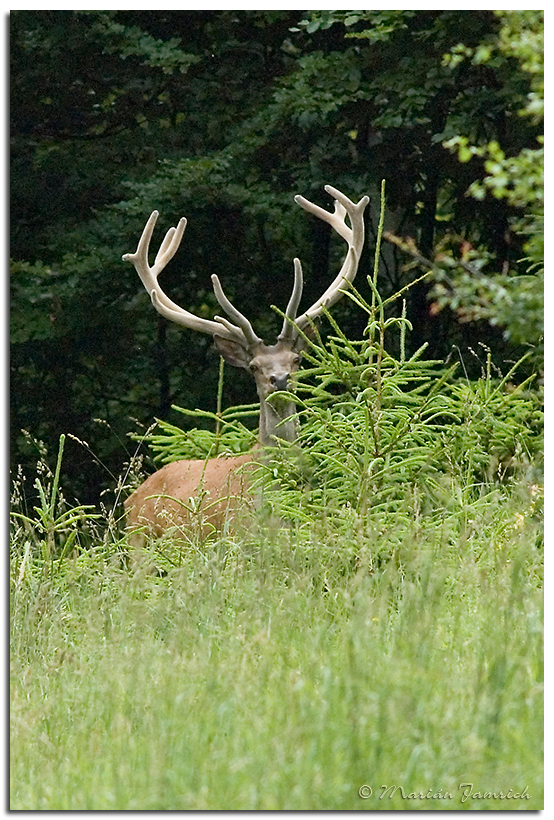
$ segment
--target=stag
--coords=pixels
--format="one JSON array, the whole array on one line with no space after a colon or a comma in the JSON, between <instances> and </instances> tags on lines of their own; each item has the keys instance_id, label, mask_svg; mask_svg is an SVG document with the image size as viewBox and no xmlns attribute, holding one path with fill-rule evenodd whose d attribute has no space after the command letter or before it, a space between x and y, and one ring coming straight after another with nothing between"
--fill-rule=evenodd
<instances>
[{"instance_id":1,"label":"stag","mask_svg":"<svg viewBox=\"0 0 554 820\"><path fill-rule=\"evenodd\" d=\"M181 326L211 335L220 354L229 364L246 369L253 375L260 401L259 446L273 446L280 440L293 443L296 434L294 402L282 397L270 398L274 392L289 390L292 375L299 369L304 347L318 317L336 303L355 278L364 242L363 212L369 200L366 195L356 204L331 185L324 188L334 199L334 212L329 212L297 194L295 200L303 209L329 224L347 244L347 251L340 271L324 293L308 310L297 317L303 286L303 275L300 259L294 258L294 286L284 316L283 325L276 344L268 345L256 334L250 322L226 297L217 275L210 276L216 299L228 318L217 316L210 320L196 316L172 301L159 286L158 277L179 248L187 222L183 216L175 228L169 228L151 268L148 260L151 237L159 214L153 211L146 224L135 253L123 255L123 259L133 264L156 310L164 317ZM145 533L158 537L170 529L182 532L190 527L192 515L202 521L202 533L223 529L248 499L256 457L252 452L235 457L177 461L167 465L149 477L126 501L127 529L134 533L134 543L142 542ZM345 222L348 215L350 227Z\"/></svg>"}]
</instances>

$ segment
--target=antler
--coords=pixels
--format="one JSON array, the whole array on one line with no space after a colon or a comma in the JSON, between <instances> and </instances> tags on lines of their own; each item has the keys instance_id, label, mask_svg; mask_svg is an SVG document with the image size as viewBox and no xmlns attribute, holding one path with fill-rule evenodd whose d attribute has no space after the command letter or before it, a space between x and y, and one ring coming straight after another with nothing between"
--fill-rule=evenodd
<instances>
[{"instance_id":1,"label":"antler","mask_svg":"<svg viewBox=\"0 0 554 820\"><path fill-rule=\"evenodd\" d=\"M245 347L253 347L263 342L255 333L248 319L234 307L225 295L218 278L215 274L211 277L215 295L219 304L235 324L217 315L213 321L198 317L176 304L164 293L158 282L158 276L175 254L179 247L187 224L186 218L181 218L176 228L172 227L168 230L155 259L154 265L150 267L148 257L150 242L159 214L155 209L148 219L138 244L137 251L133 254L125 254L122 260L132 262L157 311L166 318L185 327L239 343Z\"/></svg>"},{"instance_id":2,"label":"antler","mask_svg":"<svg viewBox=\"0 0 554 820\"><path fill-rule=\"evenodd\" d=\"M149 245L160 212L154 210L148 219L134 254L125 254L122 260L132 262L157 311L166 318L182 326L235 342L250 350L263 342L254 331L250 322L227 298L216 274L211 276L216 299L229 318L217 316L210 320L196 316L178 305L167 296L158 283L158 277L179 248L187 223L186 217L181 218L176 228L172 226L166 234L151 268L148 261ZM324 189L335 198L334 213L329 212L299 195L294 200L307 211L328 223L348 243L348 250L342 266L336 278L319 299L297 319L296 315L302 294L303 282L302 266L299 259L294 258L294 288L287 307L279 341L293 342L299 330L303 330L327 309L337 302L344 291L354 280L364 242L364 230L363 213L370 199L366 195L356 204L334 187L327 185ZM345 224L345 217L349 217L351 228Z\"/></svg>"},{"instance_id":3,"label":"antler","mask_svg":"<svg viewBox=\"0 0 554 820\"><path fill-rule=\"evenodd\" d=\"M282 330L279 336L279 341L291 340L295 334L295 325L302 330L310 324L327 309L337 302L346 288L352 283L356 275L360 256L364 245L364 228L363 213L370 199L366 195L356 204L332 186L326 185L325 190L335 198L334 212L330 213L299 195L295 196L295 201L307 211L328 223L348 244L348 250L342 266L336 278L320 298L305 312L296 319L296 312L301 298L303 279L300 259L294 258L294 272L295 278L293 292L288 304ZM346 225L345 220L348 214L352 228Z\"/></svg>"}]
</instances>

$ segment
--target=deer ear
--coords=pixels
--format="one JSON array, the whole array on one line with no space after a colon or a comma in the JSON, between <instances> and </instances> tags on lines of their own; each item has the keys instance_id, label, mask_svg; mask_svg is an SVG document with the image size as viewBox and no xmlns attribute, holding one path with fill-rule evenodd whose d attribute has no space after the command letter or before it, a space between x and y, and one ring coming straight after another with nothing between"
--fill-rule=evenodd
<instances>
[{"instance_id":1,"label":"deer ear","mask_svg":"<svg viewBox=\"0 0 554 820\"><path fill-rule=\"evenodd\" d=\"M252 357L251 353L238 342L233 341L216 336L214 336L214 342L217 349L220 354L227 362L233 366L248 369Z\"/></svg>"}]
</instances>

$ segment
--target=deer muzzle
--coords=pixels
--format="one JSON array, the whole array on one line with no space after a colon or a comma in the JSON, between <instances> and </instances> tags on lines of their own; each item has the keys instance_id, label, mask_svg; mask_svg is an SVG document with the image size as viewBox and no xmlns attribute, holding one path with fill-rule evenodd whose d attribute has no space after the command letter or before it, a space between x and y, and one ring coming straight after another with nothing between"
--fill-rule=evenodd
<instances>
[{"instance_id":1,"label":"deer muzzle","mask_svg":"<svg viewBox=\"0 0 554 820\"><path fill-rule=\"evenodd\" d=\"M285 391L289 389L289 381L290 375L285 373L286 374L274 374L270 376L269 380L272 387L273 391Z\"/></svg>"}]
</instances>

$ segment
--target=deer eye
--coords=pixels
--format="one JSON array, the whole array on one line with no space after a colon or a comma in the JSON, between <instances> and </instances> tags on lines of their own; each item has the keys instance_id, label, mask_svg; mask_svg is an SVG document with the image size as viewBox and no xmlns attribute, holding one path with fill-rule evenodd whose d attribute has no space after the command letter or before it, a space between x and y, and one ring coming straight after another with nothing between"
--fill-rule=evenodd
<instances>
[{"instance_id":1,"label":"deer eye","mask_svg":"<svg viewBox=\"0 0 554 820\"><path fill-rule=\"evenodd\" d=\"M253 373L257 372L259 369L259 367L255 364L251 363L249 366L250 372Z\"/></svg>"}]
</instances>

